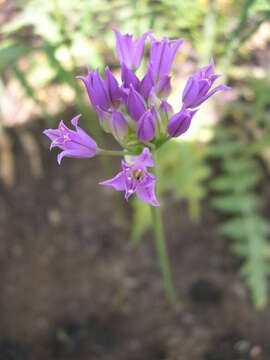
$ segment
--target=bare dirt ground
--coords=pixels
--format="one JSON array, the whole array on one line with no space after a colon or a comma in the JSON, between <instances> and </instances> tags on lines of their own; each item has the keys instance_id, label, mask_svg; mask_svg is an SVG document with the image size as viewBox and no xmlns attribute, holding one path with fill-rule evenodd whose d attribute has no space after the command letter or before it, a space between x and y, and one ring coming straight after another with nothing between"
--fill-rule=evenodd
<instances>
[{"instance_id":1,"label":"bare dirt ground","mask_svg":"<svg viewBox=\"0 0 270 360\"><path fill-rule=\"evenodd\" d=\"M270 307L258 313L252 308L247 290L237 275L238 261L230 255L228 242L216 233L217 216L207 207L207 201L203 206L203 218L201 225L195 225L190 222L185 204L179 203L164 204L164 216L175 285L180 303L172 308L164 297L151 232L146 234L138 248L129 243L129 229L132 214L130 206L125 203L121 194L99 186L97 182L107 178L98 160L81 160L65 159L60 169L56 163L55 154L48 151L48 140L41 134L42 128L36 124L29 127L40 147L45 176L37 180L32 174L27 157L14 132L10 130L16 164L16 184L10 190L0 183L0 360L165 360L270 360ZM115 170L119 167L116 159Z\"/></svg>"}]
</instances>

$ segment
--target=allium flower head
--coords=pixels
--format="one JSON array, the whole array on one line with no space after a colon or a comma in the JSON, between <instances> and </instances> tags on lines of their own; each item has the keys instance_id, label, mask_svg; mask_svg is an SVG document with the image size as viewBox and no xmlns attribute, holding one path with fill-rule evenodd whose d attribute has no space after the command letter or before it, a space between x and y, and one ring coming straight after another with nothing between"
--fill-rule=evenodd
<instances>
[{"instance_id":1,"label":"allium flower head","mask_svg":"<svg viewBox=\"0 0 270 360\"><path fill-rule=\"evenodd\" d=\"M50 149L57 147L64 151L59 153L57 159L60 166L63 157L78 158L91 158L95 156L97 151L97 145L95 141L82 129L78 125L78 121L81 115L78 115L71 120L72 125L76 128L72 130L67 127L66 126L63 121L60 121L58 129L48 129L44 131L44 134L49 137L52 142Z\"/></svg>"},{"instance_id":2,"label":"allium flower head","mask_svg":"<svg viewBox=\"0 0 270 360\"><path fill-rule=\"evenodd\" d=\"M153 206L159 206L159 203L156 198L155 193L155 186L156 180L155 176L147 171L147 167L153 167L154 164L151 158L150 152L148 148L144 148L143 152L137 157L133 157L131 165L122 160L122 171L118 173L115 177L106 181L99 183L104 186L109 186L113 187L117 191L125 191L125 199L128 200L131 195L135 193L138 197L141 200L148 203Z\"/></svg>"},{"instance_id":3,"label":"allium flower head","mask_svg":"<svg viewBox=\"0 0 270 360\"><path fill-rule=\"evenodd\" d=\"M151 151L154 157L160 147L173 137L177 137L185 133L189 128L192 120L200 105L216 92L222 90L228 90L228 86L220 85L211 90L214 83L219 76L214 73L214 62L212 58L210 64L201 68L188 79L182 95L182 103L181 110L175 113L171 105L166 101L171 91L171 69L177 53L184 39L170 40L165 37L160 41L156 40L150 33L146 33L136 40L129 34L124 35L115 29L116 41L116 49L121 67L121 84L119 84L109 68L105 67L105 79L101 77L98 70L94 71L88 68L88 75L79 77L83 82L87 90L92 105L99 117L100 124L105 131L111 133L122 148L122 150L110 150L98 148L94 140L78 126L79 115L71 120L75 130L68 129L61 120L58 129L49 129L43 132L52 140L51 148L58 147L63 151L57 156L59 165L63 157L91 158L97 154L109 156L123 156L121 171L114 177L99 184L105 186L112 187L117 191L124 191L126 202L134 193L142 201L154 207L158 207L159 203L155 194L156 179L154 169L154 163L151 157ZM160 261L165 286L170 300L174 300L175 296L171 280L162 227L160 210L152 207L151 211L153 227L156 239L156 246ZM150 37L150 55L144 76L140 78L136 72L142 61L146 39ZM141 154L137 157L138 150L143 148Z\"/></svg>"},{"instance_id":4,"label":"allium flower head","mask_svg":"<svg viewBox=\"0 0 270 360\"><path fill-rule=\"evenodd\" d=\"M99 117L100 123L104 130L112 134L124 151L107 151L103 149L98 149L94 140L77 125L79 116L72 120L75 130L68 129L61 120L58 129L49 129L44 132L52 141L51 148L58 147L63 151L57 156L59 164L64 156L73 157L93 157L96 153L112 155L135 154L141 146L148 146L155 151L171 137L177 137L185 133L189 128L192 120L200 105L216 92L230 89L223 84L211 89L219 75L215 74L213 58L207 66L202 67L193 75L189 77L183 92L181 110L175 113L172 107L166 100L171 91L171 69L178 51L183 43L183 39L170 40L165 37L161 40L157 40L148 32L137 39L128 34L123 35L118 30L114 30L116 38L116 50L121 66L121 85L116 79L108 67L105 68L105 75L104 80L100 75L98 69L94 71L89 68L87 76L80 76L87 90L92 105ZM112 179L105 181L102 185L114 187L117 191L125 191L127 200L134 192L141 199L154 206L158 205L154 191L156 179L153 174L148 172L147 168L154 166L148 147L146 147L140 156L134 157L131 163L122 161L122 171ZM140 78L135 74L142 61L145 43L148 38L150 39L150 54L145 74Z\"/></svg>"}]
</instances>

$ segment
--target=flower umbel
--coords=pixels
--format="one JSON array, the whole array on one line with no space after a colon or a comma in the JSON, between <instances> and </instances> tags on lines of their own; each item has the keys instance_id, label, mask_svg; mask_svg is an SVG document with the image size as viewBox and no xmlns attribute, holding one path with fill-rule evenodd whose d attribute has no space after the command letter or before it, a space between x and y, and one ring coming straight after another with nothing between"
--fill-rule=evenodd
<instances>
[{"instance_id":1,"label":"flower umbel","mask_svg":"<svg viewBox=\"0 0 270 360\"><path fill-rule=\"evenodd\" d=\"M116 38L116 50L121 66L121 83L120 85L108 67L105 68L105 75L104 80L100 75L98 69L94 71L88 67L88 75L77 77L83 81L92 105L99 117L100 124L106 132L111 133L126 153L132 154L136 153L146 145L149 149L157 151L159 146L173 137L178 137L187 131L199 106L215 93L222 90L229 90L227 86L219 85L211 89L214 83L220 75L215 74L213 58L207 66L202 67L193 75L189 77L183 92L181 110L174 113L172 106L166 101L171 89L171 69L178 51L183 43L183 39L170 40L165 37L160 40L155 39L153 35L148 32L137 39L128 34L121 34L118 30L114 30ZM58 147L63 150L58 156L59 165L64 156L69 157L89 158L95 156L97 152L97 143L77 125L79 116L72 120L75 130L68 129L61 120L58 129L49 129L44 132L52 141L51 148ZM141 189L154 181L153 175L148 173L145 167L136 160L134 164L130 165L123 161L123 170L120 177L126 176L125 184L129 187L126 194L127 199L134 191L142 199ZM142 78L138 78L135 72L141 63L145 45L148 38L150 42L150 54L146 72ZM156 203L151 196L146 201L152 204ZM102 149L99 153L105 155L106 150ZM112 155L115 151L106 152ZM137 180L137 173L141 175ZM136 170L139 165L140 172Z\"/></svg>"},{"instance_id":2,"label":"flower umbel","mask_svg":"<svg viewBox=\"0 0 270 360\"><path fill-rule=\"evenodd\" d=\"M75 131L70 129L65 125L62 120L59 124L58 129L48 129L44 131L44 134L49 137L52 142L50 148L51 149L57 147L64 151L58 154L57 160L60 166L63 157L78 158L91 158L95 156L97 152L97 145L95 141L82 129L77 125L79 119L81 115L78 115L71 120L72 125L75 127Z\"/></svg>"},{"instance_id":3,"label":"flower umbel","mask_svg":"<svg viewBox=\"0 0 270 360\"><path fill-rule=\"evenodd\" d=\"M128 34L122 34L115 29L116 43L116 50L121 67L121 83L119 83L107 66L105 70L105 75L102 79L98 69L94 71L88 67L87 76L78 77L84 83L91 103L99 118L100 124L105 132L111 133L123 150L108 150L99 148L94 140L82 129L78 125L79 114L71 122L75 129L70 129L61 121L58 128L45 130L44 134L52 140L51 149L57 147L62 150L57 158L60 165L63 157L84 158L91 158L96 155L119 156L124 156L122 163L122 170L113 178L99 184L112 187L117 191L124 191L126 201L134 194L142 201L151 205L151 214L157 252L165 287L169 300L174 300L175 296L170 271L159 203L156 197L156 179L153 159L157 160L157 152L160 147L172 138L180 136L188 130L194 116L199 110L199 106L215 93L230 88L224 85L212 86L220 75L215 74L213 58L208 65L200 68L194 75L190 76L185 86L182 96L182 103L176 113L167 100L171 90L171 70L178 51L183 43L183 39L170 40L165 37L161 40L155 39L153 35L148 32L137 39ZM150 38L150 54L144 76L140 77L135 73L141 64L146 40Z\"/></svg>"},{"instance_id":4,"label":"flower umbel","mask_svg":"<svg viewBox=\"0 0 270 360\"><path fill-rule=\"evenodd\" d=\"M144 148L143 152L139 156L132 159L131 164L129 164L122 160L122 171L118 173L115 177L106 181L100 183L100 185L113 187L116 191L125 191L125 199L128 200L130 196L136 193L139 199L143 201L148 203L153 206L159 206L159 203L156 198L155 193L155 189L156 177L152 174L147 171L147 167L154 167L154 164L151 158L150 152L148 148Z\"/></svg>"}]
</instances>

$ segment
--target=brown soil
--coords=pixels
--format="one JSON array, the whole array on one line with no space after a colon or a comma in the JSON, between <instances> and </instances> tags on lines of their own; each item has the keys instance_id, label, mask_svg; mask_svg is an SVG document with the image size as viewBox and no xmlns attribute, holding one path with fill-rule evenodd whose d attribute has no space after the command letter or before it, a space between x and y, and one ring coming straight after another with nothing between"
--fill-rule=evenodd
<instances>
[{"instance_id":1,"label":"brown soil","mask_svg":"<svg viewBox=\"0 0 270 360\"><path fill-rule=\"evenodd\" d=\"M27 158L17 139L17 135L11 132L16 162L16 185L11 189L0 186L0 360L97 360L270 360L270 307L258 313L252 308L247 290L237 275L238 263L230 254L228 242L216 233L217 216L204 204L202 224L196 226L190 222L185 205L178 202L165 205L164 216L175 285L180 303L172 308L164 297L151 232L146 234L138 248L129 243L129 230L132 212L119 193L100 187L97 182L107 178L98 161L65 159L60 169L56 163L55 154L48 151L48 141L41 134L41 130L32 126L32 131L41 146L45 176L40 180L35 179L31 172ZM116 159L115 170L119 166Z\"/></svg>"}]
</instances>

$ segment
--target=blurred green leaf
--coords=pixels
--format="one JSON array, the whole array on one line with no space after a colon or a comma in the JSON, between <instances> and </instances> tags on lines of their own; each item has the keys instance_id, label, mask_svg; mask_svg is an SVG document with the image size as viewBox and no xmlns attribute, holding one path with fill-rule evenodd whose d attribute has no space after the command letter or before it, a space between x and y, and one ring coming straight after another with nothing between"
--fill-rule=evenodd
<instances>
[{"instance_id":1,"label":"blurred green leaf","mask_svg":"<svg viewBox=\"0 0 270 360\"><path fill-rule=\"evenodd\" d=\"M31 49L23 45L20 45L15 43L11 41L5 41L0 44L0 73L1 73L6 70L12 65L16 63L19 59L27 55L31 52Z\"/></svg>"},{"instance_id":2,"label":"blurred green leaf","mask_svg":"<svg viewBox=\"0 0 270 360\"><path fill-rule=\"evenodd\" d=\"M243 260L240 272L247 284L251 292L252 300L257 308L262 308L267 303L268 289L268 278L270 267L270 246L267 239L270 228L269 222L265 220L261 212L262 208L262 198L255 192L256 188L262 179L262 173L258 160L249 149L252 142L239 131L234 132L232 129L237 129L237 123L228 128L221 124L219 127L211 152L211 159L216 158L219 162L220 174L210 183L211 189L215 191L211 201L211 205L229 218L219 228L220 232L233 240L232 249L236 255L240 256ZM227 149L232 145L233 151Z\"/></svg>"},{"instance_id":3,"label":"blurred green leaf","mask_svg":"<svg viewBox=\"0 0 270 360\"><path fill-rule=\"evenodd\" d=\"M131 232L131 240L134 244L138 244L146 230L148 230L151 226L151 214L149 205L135 198L132 202L133 212L133 218Z\"/></svg>"}]
</instances>

